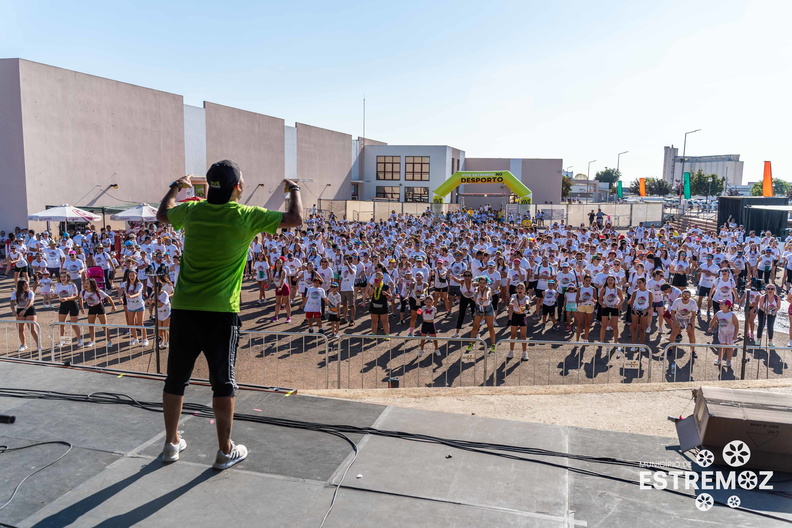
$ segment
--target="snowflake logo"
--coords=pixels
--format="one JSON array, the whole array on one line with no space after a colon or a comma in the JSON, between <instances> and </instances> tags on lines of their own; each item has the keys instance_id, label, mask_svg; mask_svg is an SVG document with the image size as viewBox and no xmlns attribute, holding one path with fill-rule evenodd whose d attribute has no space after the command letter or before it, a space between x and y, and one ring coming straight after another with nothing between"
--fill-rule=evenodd
<instances>
[{"instance_id":1,"label":"snowflake logo","mask_svg":"<svg viewBox=\"0 0 792 528\"><path fill-rule=\"evenodd\" d=\"M751 454L750 450L744 442L739 440L729 442L723 449L723 457L727 464L733 467L741 467L749 461Z\"/></svg>"},{"instance_id":2,"label":"snowflake logo","mask_svg":"<svg viewBox=\"0 0 792 528\"><path fill-rule=\"evenodd\" d=\"M727 501L727 505L731 508L737 508L739 507L741 503L741 499L737 495L733 495L729 497Z\"/></svg>"}]
</instances>

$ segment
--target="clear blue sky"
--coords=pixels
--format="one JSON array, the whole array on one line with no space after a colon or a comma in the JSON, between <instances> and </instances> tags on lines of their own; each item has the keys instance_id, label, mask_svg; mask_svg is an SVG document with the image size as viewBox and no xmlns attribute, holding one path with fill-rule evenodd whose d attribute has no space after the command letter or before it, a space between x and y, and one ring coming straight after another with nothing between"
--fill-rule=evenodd
<instances>
[{"instance_id":1,"label":"clear blue sky","mask_svg":"<svg viewBox=\"0 0 792 528\"><path fill-rule=\"evenodd\" d=\"M744 182L761 179L762 161L772 160L775 177L792 180L790 154L792 43L787 25L792 17L792 2L735 0L577 1L318 2L84 1L73 2L0 0L0 56L26 59L184 95L185 103L200 106L205 100L361 136L363 95L367 102L366 136L393 144L449 144L475 157L559 157L576 172L585 172L588 160L596 160L591 172L616 164L617 152L629 150L620 160L625 180L661 176L663 145L682 146L684 131L703 129L688 138L689 155L739 153L745 162Z\"/></svg>"}]
</instances>

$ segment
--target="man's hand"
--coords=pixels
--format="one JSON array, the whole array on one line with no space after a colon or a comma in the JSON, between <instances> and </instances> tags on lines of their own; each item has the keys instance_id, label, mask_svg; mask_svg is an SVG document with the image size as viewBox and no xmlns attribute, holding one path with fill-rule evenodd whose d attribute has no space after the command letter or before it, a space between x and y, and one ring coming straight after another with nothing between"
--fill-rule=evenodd
<instances>
[{"instance_id":1,"label":"man's hand","mask_svg":"<svg viewBox=\"0 0 792 528\"><path fill-rule=\"evenodd\" d=\"M283 180L284 186L284 191L285 193L290 192L290 187L294 186L298 186L299 187L298 183L293 181L289 179L285 179Z\"/></svg>"},{"instance_id":2,"label":"man's hand","mask_svg":"<svg viewBox=\"0 0 792 528\"><path fill-rule=\"evenodd\" d=\"M191 173L190 175L186 175L176 180L181 186L183 188L189 188L193 187L192 182L191 184L191 179L193 176Z\"/></svg>"}]
</instances>

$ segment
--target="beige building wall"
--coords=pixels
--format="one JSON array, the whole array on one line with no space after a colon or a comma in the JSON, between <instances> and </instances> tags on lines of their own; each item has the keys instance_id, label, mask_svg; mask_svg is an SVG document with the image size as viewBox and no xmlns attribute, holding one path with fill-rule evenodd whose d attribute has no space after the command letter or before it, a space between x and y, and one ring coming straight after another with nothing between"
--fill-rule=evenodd
<instances>
[{"instance_id":1,"label":"beige building wall","mask_svg":"<svg viewBox=\"0 0 792 528\"><path fill-rule=\"evenodd\" d=\"M479 158L465 157L465 171L509 170L527 186L532 192L534 204L542 204L546 202L559 203L561 199L562 159L519 159L497 158ZM466 185L467 189L460 192L490 193L510 192L505 186L496 184ZM487 200L482 197L478 200L484 204ZM494 200L488 201L494 206ZM465 203L475 203L469 200Z\"/></svg>"},{"instance_id":2,"label":"beige building wall","mask_svg":"<svg viewBox=\"0 0 792 528\"><path fill-rule=\"evenodd\" d=\"M351 183L354 160L352 156L352 139L351 135L303 124L297 123L297 178L314 180L310 182L301 182L303 205L307 208L311 208L313 204L318 204L318 199L349 199L351 194Z\"/></svg>"},{"instance_id":3,"label":"beige building wall","mask_svg":"<svg viewBox=\"0 0 792 528\"><path fill-rule=\"evenodd\" d=\"M228 159L237 163L243 174L245 186L240 202L245 204L262 206L272 209L281 209L284 202L284 192L280 185L285 173L284 143L285 139L284 120L282 119L224 106L205 101L206 143L207 167L219 160Z\"/></svg>"},{"instance_id":4,"label":"beige building wall","mask_svg":"<svg viewBox=\"0 0 792 528\"><path fill-rule=\"evenodd\" d=\"M27 225L27 207L22 113L21 108L21 93L19 81L19 59L0 59L0 124L0 230L13 230L14 227Z\"/></svg>"},{"instance_id":5,"label":"beige building wall","mask_svg":"<svg viewBox=\"0 0 792 528\"><path fill-rule=\"evenodd\" d=\"M131 202L150 201L166 191L168 183L184 172L184 128L182 96L22 60L20 66L25 167L27 187L27 209L31 213L43 210L45 205L62 204L100 206ZM119 189L109 188L116 183Z\"/></svg>"}]
</instances>

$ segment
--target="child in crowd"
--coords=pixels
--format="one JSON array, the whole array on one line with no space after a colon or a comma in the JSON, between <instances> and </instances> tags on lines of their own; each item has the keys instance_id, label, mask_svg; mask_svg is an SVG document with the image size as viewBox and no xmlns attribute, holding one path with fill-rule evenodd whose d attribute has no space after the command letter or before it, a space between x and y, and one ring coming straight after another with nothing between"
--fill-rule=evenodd
<instances>
[{"instance_id":1,"label":"child in crowd","mask_svg":"<svg viewBox=\"0 0 792 528\"><path fill-rule=\"evenodd\" d=\"M548 289L544 291L544 295L542 301L542 325L545 325L549 314L551 318L552 326L556 326L556 305L559 296L556 287L556 281L551 279L547 281Z\"/></svg>"},{"instance_id":2,"label":"child in crowd","mask_svg":"<svg viewBox=\"0 0 792 528\"><path fill-rule=\"evenodd\" d=\"M326 303L328 318L331 327L330 332L332 337L340 338L340 316L339 312L342 298L339 289L339 284L336 282L332 282L329 290L327 293L327 298Z\"/></svg>"},{"instance_id":3,"label":"child in crowd","mask_svg":"<svg viewBox=\"0 0 792 528\"><path fill-rule=\"evenodd\" d=\"M575 319L577 311L577 289L575 285L570 285L566 290L564 294L565 301L564 304L564 308L566 324L566 331L568 332L572 330L571 324Z\"/></svg>"},{"instance_id":4,"label":"child in crowd","mask_svg":"<svg viewBox=\"0 0 792 528\"><path fill-rule=\"evenodd\" d=\"M420 332L424 336L437 337L437 331L435 325L435 317L437 313L437 309L435 305L435 300L431 297L427 297L424 302L425 303L423 307L416 311L422 315L423 320ZM435 348L435 352L437 356L441 356L438 342L435 338L433 341ZM421 353L424 351L425 339L421 339L420 344L420 349Z\"/></svg>"},{"instance_id":5,"label":"child in crowd","mask_svg":"<svg viewBox=\"0 0 792 528\"><path fill-rule=\"evenodd\" d=\"M728 299L720 302L720 309L710 323L709 330L713 331L716 326L718 329L718 342L722 345L733 345L737 339L739 328L739 323L735 315L732 311L732 302ZM726 358L722 365L730 369L732 357L734 352L734 348L728 348L724 347L719 349L718 357L714 362L715 366L720 366L724 356Z\"/></svg>"},{"instance_id":6,"label":"child in crowd","mask_svg":"<svg viewBox=\"0 0 792 528\"><path fill-rule=\"evenodd\" d=\"M324 290L321 286L322 282L322 278L317 275L313 278L312 285L306 289L301 306L305 314L307 324L309 333L314 333L313 326L316 322L317 329L317 333L323 331L322 326L321 312L322 308L322 301L327 298Z\"/></svg>"}]
</instances>

